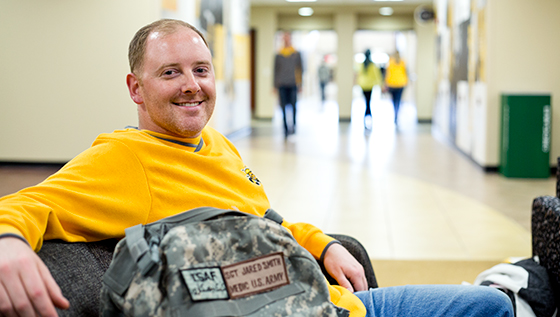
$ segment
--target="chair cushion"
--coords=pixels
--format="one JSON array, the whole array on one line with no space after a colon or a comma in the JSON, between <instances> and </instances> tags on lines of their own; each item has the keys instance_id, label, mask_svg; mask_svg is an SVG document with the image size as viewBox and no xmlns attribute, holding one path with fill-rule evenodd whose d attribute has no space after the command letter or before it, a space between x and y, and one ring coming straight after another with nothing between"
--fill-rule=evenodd
<instances>
[{"instance_id":1,"label":"chair cushion","mask_svg":"<svg viewBox=\"0 0 560 317\"><path fill-rule=\"evenodd\" d=\"M59 316L99 316L99 295L103 275L109 266L112 258L114 248L116 244L117 240L108 240L92 243L70 243L57 240L51 240L44 243L42 248L38 253L39 256L50 270L51 274L60 287L64 296L70 301L70 308L67 310L57 310Z\"/></svg>"}]
</instances>

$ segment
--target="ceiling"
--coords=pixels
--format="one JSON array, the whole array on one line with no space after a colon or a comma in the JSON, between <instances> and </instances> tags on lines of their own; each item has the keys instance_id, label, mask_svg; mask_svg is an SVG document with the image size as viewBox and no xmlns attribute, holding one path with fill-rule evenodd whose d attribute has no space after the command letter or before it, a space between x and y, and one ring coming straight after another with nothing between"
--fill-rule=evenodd
<instances>
[{"instance_id":1,"label":"ceiling","mask_svg":"<svg viewBox=\"0 0 560 317\"><path fill-rule=\"evenodd\" d=\"M391 5L406 4L417 4L430 3L433 1L419 0L388 1L361 0L318 0L315 2L309 2L291 3L284 0L250 0L251 5L269 5L273 6L284 5L341 5L352 5L375 4Z\"/></svg>"},{"instance_id":2,"label":"ceiling","mask_svg":"<svg viewBox=\"0 0 560 317\"><path fill-rule=\"evenodd\" d=\"M415 0L393 1L356 0L318 0L314 2L288 2L285 0L250 0L251 6L254 7L275 7L279 12L288 13L294 12L293 13L297 14L297 9L304 6L311 7L319 14L332 13L347 9L352 10L358 10L364 12L374 12L378 11L380 7L391 6L394 10L395 14L412 14L417 7L421 5L426 5L430 6L433 4L433 0Z\"/></svg>"}]
</instances>

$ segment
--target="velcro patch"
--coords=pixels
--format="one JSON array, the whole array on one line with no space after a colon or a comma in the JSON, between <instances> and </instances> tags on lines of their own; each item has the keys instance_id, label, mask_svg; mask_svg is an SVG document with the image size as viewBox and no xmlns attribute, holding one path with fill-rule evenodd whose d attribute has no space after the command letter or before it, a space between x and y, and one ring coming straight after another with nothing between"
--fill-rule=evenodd
<instances>
[{"instance_id":1,"label":"velcro patch","mask_svg":"<svg viewBox=\"0 0 560 317\"><path fill-rule=\"evenodd\" d=\"M229 295L231 299L243 297L267 291L289 284L284 256L282 252L278 252L222 267L222 272Z\"/></svg>"},{"instance_id":2,"label":"velcro patch","mask_svg":"<svg viewBox=\"0 0 560 317\"><path fill-rule=\"evenodd\" d=\"M185 269L181 270L182 275L190 293L193 301L223 299L227 299L229 298L228 294L221 271L219 267L210 267L208 268L201 268Z\"/></svg>"}]
</instances>

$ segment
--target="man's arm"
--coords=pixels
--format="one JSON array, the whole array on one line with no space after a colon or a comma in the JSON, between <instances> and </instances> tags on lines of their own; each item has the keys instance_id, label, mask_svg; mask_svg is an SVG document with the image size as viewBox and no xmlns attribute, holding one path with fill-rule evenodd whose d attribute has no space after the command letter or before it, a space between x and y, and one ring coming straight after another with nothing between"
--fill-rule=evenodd
<instances>
[{"instance_id":1,"label":"man's arm","mask_svg":"<svg viewBox=\"0 0 560 317\"><path fill-rule=\"evenodd\" d=\"M322 259L327 272L343 287L353 292L356 291L367 290L367 282L364 270L361 264L340 244L335 242L333 238L324 234L321 230L311 224L303 223L290 223L284 219L282 225L290 230L296 241L308 251L317 259Z\"/></svg>"},{"instance_id":2,"label":"man's arm","mask_svg":"<svg viewBox=\"0 0 560 317\"><path fill-rule=\"evenodd\" d=\"M12 237L0 238L0 272L0 313L4 316L57 316L55 306L62 309L66 309L70 306L68 300L62 295L61 291L45 265L30 247L20 239Z\"/></svg>"},{"instance_id":3,"label":"man's arm","mask_svg":"<svg viewBox=\"0 0 560 317\"><path fill-rule=\"evenodd\" d=\"M327 249L323 259L323 263L327 271L339 284L341 286L352 292L359 291L365 291L368 287L363 267L343 246L337 243L333 243Z\"/></svg>"}]
</instances>

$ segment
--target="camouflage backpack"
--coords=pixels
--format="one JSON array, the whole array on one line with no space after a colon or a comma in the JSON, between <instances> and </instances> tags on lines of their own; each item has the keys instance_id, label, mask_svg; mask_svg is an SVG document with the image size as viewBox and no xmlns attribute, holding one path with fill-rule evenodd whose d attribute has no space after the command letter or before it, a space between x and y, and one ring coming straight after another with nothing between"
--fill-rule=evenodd
<instances>
[{"instance_id":1,"label":"camouflage backpack","mask_svg":"<svg viewBox=\"0 0 560 317\"><path fill-rule=\"evenodd\" d=\"M282 217L270 209L263 218L240 212L205 207L195 209L145 225L137 225L126 230L126 237L117 244L110 267L104 275L101 293L101 316L108 316L328 316L348 316L350 312L331 303L327 284L319 266L311 254L298 244L290 233L281 226Z\"/></svg>"}]
</instances>

